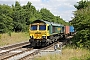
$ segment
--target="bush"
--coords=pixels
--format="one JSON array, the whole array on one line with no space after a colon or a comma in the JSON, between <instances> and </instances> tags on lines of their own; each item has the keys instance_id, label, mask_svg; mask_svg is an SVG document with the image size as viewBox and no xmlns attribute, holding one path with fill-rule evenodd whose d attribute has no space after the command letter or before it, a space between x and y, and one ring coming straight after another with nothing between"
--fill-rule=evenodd
<instances>
[{"instance_id":1,"label":"bush","mask_svg":"<svg viewBox=\"0 0 90 60\"><path fill-rule=\"evenodd\" d=\"M76 35L74 37L72 41L74 45L75 44L77 47L82 47L80 48L84 47L90 49L90 36L89 38L90 34L90 31L88 30L80 30L82 31L78 31Z\"/></svg>"}]
</instances>

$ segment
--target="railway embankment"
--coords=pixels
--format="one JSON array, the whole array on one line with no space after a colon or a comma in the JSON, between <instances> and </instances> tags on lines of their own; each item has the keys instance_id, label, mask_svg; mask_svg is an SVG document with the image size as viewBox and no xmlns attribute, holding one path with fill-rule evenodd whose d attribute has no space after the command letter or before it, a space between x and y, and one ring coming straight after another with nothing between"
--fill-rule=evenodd
<instances>
[{"instance_id":1,"label":"railway embankment","mask_svg":"<svg viewBox=\"0 0 90 60\"><path fill-rule=\"evenodd\" d=\"M26 41L28 41L29 37L29 34L26 32L16 32L18 33L12 32L11 35L11 37L8 33L0 34L0 48L2 46L9 45L21 42Z\"/></svg>"}]
</instances>

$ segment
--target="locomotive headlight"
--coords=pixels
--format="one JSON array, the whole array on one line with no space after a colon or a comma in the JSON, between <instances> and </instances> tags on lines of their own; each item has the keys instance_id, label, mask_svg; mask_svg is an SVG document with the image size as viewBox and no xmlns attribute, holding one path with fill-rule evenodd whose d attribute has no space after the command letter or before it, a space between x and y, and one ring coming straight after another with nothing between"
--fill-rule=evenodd
<instances>
[{"instance_id":1,"label":"locomotive headlight","mask_svg":"<svg viewBox=\"0 0 90 60\"><path fill-rule=\"evenodd\" d=\"M46 39L46 36L42 36L43 39Z\"/></svg>"}]
</instances>

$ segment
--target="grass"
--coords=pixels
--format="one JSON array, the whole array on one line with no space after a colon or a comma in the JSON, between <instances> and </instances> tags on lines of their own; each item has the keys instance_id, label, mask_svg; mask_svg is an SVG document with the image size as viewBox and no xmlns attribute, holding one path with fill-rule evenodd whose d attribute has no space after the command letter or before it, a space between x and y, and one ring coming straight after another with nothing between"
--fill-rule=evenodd
<instances>
[{"instance_id":1,"label":"grass","mask_svg":"<svg viewBox=\"0 0 90 60\"><path fill-rule=\"evenodd\" d=\"M34 60L90 60L90 51L89 51L85 49L81 49L79 48L75 49L68 47L66 47L62 50L62 54L56 54L43 56L35 58Z\"/></svg>"},{"instance_id":2,"label":"grass","mask_svg":"<svg viewBox=\"0 0 90 60\"><path fill-rule=\"evenodd\" d=\"M26 32L21 32L17 33L13 32L12 34L11 32L11 37L8 33L2 34L0 34L0 46L3 46L12 44L21 42L26 41L30 40L29 39L29 34Z\"/></svg>"}]
</instances>

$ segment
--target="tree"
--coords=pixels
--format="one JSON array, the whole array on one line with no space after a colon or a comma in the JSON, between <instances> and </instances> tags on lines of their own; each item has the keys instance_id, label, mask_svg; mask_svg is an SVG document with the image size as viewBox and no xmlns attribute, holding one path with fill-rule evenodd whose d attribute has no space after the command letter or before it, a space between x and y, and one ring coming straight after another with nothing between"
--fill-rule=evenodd
<instances>
[{"instance_id":1,"label":"tree","mask_svg":"<svg viewBox=\"0 0 90 60\"><path fill-rule=\"evenodd\" d=\"M86 8L88 5L87 6L87 1L84 1L82 0L78 2L77 1L78 5L74 5L75 8L79 10L80 9Z\"/></svg>"},{"instance_id":2,"label":"tree","mask_svg":"<svg viewBox=\"0 0 90 60\"><path fill-rule=\"evenodd\" d=\"M13 10L13 12L12 16L14 23L13 21L14 27L14 31L18 32L21 31L25 31L27 27L26 24L26 10L21 7L18 1L16 1L15 6L12 6Z\"/></svg>"},{"instance_id":3,"label":"tree","mask_svg":"<svg viewBox=\"0 0 90 60\"><path fill-rule=\"evenodd\" d=\"M55 21L53 19L55 18L53 14L48 10L46 8L42 8L40 11L40 13L42 17L41 19L53 22Z\"/></svg>"},{"instance_id":4,"label":"tree","mask_svg":"<svg viewBox=\"0 0 90 60\"><path fill-rule=\"evenodd\" d=\"M0 5L0 15L1 13L0 18L0 33L3 33L11 31L19 32L23 31L27 31L28 30L28 26L31 25L29 24L35 20L39 19L42 20L46 20L50 22L53 22L62 24L66 24L65 20L64 22L63 19L58 16L54 16L50 11L50 10L45 9L47 8L43 8L40 10L36 10L36 9L32 4L31 2L28 2L26 5L22 6L20 4L17 0L15 3L15 5L10 6L3 4L5 5Z\"/></svg>"},{"instance_id":5,"label":"tree","mask_svg":"<svg viewBox=\"0 0 90 60\"><path fill-rule=\"evenodd\" d=\"M0 5L0 15L1 13L0 18L0 33L4 33L10 31L14 30L13 29L13 19L11 18L12 12L13 11L10 6L4 5Z\"/></svg>"},{"instance_id":6,"label":"tree","mask_svg":"<svg viewBox=\"0 0 90 60\"><path fill-rule=\"evenodd\" d=\"M85 5L87 2L87 7L82 7L82 10L81 8L74 12L74 17L71 23L72 23L75 28L77 33L76 36L75 36L73 41L77 46L82 47L86 47L90 49L90 36L89 38L90 34L90 16L89 18L90 14L90 6L89 8L90 4L90 1L86 1L88 2L84 1L86 2L82 5ZM80 3L81 4L80 2L82 1L80 1L78 5L80 5L77 7L81 7Z\"/></svg>"}]
</instances>

